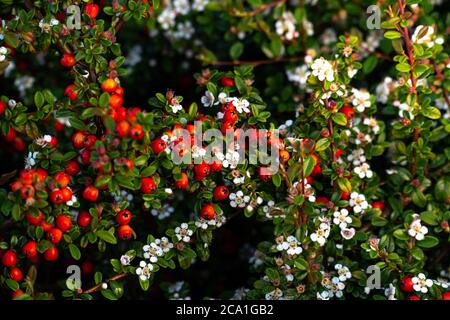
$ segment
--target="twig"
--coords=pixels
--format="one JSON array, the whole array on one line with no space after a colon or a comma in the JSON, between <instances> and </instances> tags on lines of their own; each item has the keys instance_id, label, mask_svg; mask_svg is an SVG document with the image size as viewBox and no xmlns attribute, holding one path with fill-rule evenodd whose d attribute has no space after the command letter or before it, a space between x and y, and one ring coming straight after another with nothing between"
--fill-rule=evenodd
<instances>
[{"instance_id":1,"label":"twig","mask_svg":"<svg viewBox=\"0 0 450 320\"><path fill-rule=\"evenodd\" d=\"M276 59L254 60L250 60L244 61L246 60L224 61L218 60L210 62L208 65L217 66L228 66L247 65L251 65L255 66L273 64L279 63L294 62L302 60L305 57L301 56L296 56L296 57L274 58Z\"/></svg>"},{"instance_id":2,"label":"twig","mask_svg":"<svg viewBox=\"0 0 450 320\"><path fill-rule=\"evenodd\" d=\"M107 283L113 281L118 280L127 276L130 275L129 273L125 272L123 272L101 283L97 284L97 285L86 290L81 293L83 293L90 294L98 291L101 290L102 286L103 283Z\"/></svg>"},{"instance_id":3,"label":"twig","mask_svg":"<svg viewBox=\"0 0 450 320\"><path fill-rule=\"evenodd\" d=\"M251 11L245 12L239 11L234 8L230 11L230 15L238 17L251 17L256 15L266 10L286 2L286 0L277 0L261 6Z\"/></svg>"}]
</instances>

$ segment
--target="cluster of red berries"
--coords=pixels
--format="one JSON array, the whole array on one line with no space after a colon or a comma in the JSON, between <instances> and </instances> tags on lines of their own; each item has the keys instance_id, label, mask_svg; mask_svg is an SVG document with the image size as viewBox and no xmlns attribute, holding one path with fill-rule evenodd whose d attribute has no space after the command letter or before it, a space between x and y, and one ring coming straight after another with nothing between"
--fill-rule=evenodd
<instances>
[{"instance_id":1,"label":"cluster of red berries","mask_svg":"<svg viewBox=\"0 0 450 320\"><path fill-rule=\"evenodd\" d=\"M133 230L130 226L129 224L132 218L132 214L129 210L123 209L118 212L115 219L119 226L117 229L117 233L119 238L123 240L130 240L133 235Z\"/></svg>"}]
</instances>

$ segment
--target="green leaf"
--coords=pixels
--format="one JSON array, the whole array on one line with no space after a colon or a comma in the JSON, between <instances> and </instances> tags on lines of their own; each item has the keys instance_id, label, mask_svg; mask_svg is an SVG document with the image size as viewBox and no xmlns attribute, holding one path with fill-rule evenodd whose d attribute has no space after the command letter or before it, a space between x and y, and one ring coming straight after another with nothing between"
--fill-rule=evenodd
<instances>
[{"instance_id":1,"label":"green leaf","mask_svg":"<svg viewBox=\"0 0 450 320\"><path fill-rule=\"evenodd\" d=\"M424 259L424 257L425 257L423 252L420 248L416 247L413 247L410 252L411 254L414 258L415 259L420 261Z\"/></svg>"},{"instance_id":2,"label":"green leaf","mask_svg":"<svg viewBox=\"0 0 450 320\"><path fill-rule=\"evenodd\" d=\"M86 130L87 127L86 126L83 121L75 117L71 117L70 116L69 121L72 127L79 130Z\"/></svg>"},{"instance_id":3,"label":"green leaf","mask_svg":"<svg viewBox=\"0 0 450 320\"><path fill-rule=\"evenodd\" d=\"M99 99L99 106L102 108L108 108L109 106L109 101L110 97L108 93L107 92L103 92Z\"/></svg>"},{"instance_id":4,"label":"green leaf","mask_svg":"<svg viewBox=\"0 0 450 320\"><path fill-rule=\"evenodd\" d=\"M107 289L108 290L101 290L101 294L106 298L110 300L117 300L118 298L116 296L111 290Z\"/></svg>"},{"instance_id":5,"label":"green leaf","mask_svg":"<svg viewBox=\"0 0 450 320\"><path fill-rule=\"evenodd\" d=\"M431 248L439 244L439 239L433 236L425 236L423 240L417 242L417 245L423 248Z\"/></svg>"},{"instance_id":6,"label":"green leaf","mask_svg":"<svg viewBox=\"0 0 450 320\"><path fill-rule=\"evenodd\" d=\"M99 188L100 187L107 185L111 180L111 176L103 175L104 176L99 176L99 177L95 182L95 187Z\"/></svg>"},{"instance_id":7,"label":"green leaf","mask_svg":"<svg viewBox=\"0 0 450 320\"><path fill-rule=\"evenodd\" d=\"M27 119L28 121L27 116L28 118L27 113L22 113L18 115L14 121L14 124L18 126L24 125L27 121Z\"/></svg>"},{"instance_id":8,"label":"green leaf","mask_svg":"<svg viewBox=\"0 0 450 320\"><path fill-rule=\"evenodd\" d=\"M102 275L102 273L100 272L96 272L94 275L94 280L96 285L101 283L103 278Z\"/></svg>"},{"instance_id":9,"label":"green leaf","mask_svg":"<svg viewBox=\"0 0 450 320\"><path fill-rule=\"evenodd\" d=\"M408 72L409 72L411 68L409 64L405 63L400 63L395 66L395 67L398 71L407 73Z\"/></svg>"},{"instance_id":10,"label":"green leaf","mask_svg":"<svg viewBox=\"0 0 450 320\"><path fill-rule=\"evenodd\" d=\"M299 257L294 260L294 265L297 269L302 270L308 270L309 266L308 262L302 258Z\"/></svg>"},{"instance_id":11,"label":"green leaf","mask_svg":"<svg viewBox=\"0 0 450 320\"><path fill-rule=\"evenodd\" d=\"M69 250L71 255L75 260L79 260L81 256L81 253L79 249L76 245L72 244L69 244Z\"/></svg>"},{"instance_id":12,"label":"green leaf","mask_svg":"<svg viewBox=\"0 0 450 320\"><path fill-rule=\"evenodd\" d=\"M273 183L277 188L281 186L281 175L279 173L272 175L272 181Z\"/></svg>"},{"instance_id":13,"label":"green leaf","mask_svg":"<svg viewBox=\"0 0 450 320\"><path fill-rule=\"evenodd\" d=\"M190 105L188 113L191 119L194 119L197 113L198 109L198 105L195 102ZM213 91L212 93L214 94ZM210 89L209 91L211 91Z\"/></svg>"},{"instance_id":14,"label":"green leaf","mask_svg":"<svg viewBox=\"0 0 450 320\"><path fill-rule=\"evenodd\" d=\"M412 193L411 194L411 198L414 204L415 204L420 207L424 207L426 204L427 203L427 199L423 193L423 192L418 189L414 189Z\"/></svg>"},{"instance_id":15,"label":"green leaf","mask_svg":"<svg viewBox=\"0 0 450 320\"><path fill-rule=\"evenodd\" d=\"M397 39L402 37L401 33L397 31L393 31L392 30L388 31L384 33L384 37L388 39Z\"/></svg>"},{"instance_id":16,"label":"green leaf","mask_svg":"<svg viewBox=\"0 0 450 320\"><path fill-rule=\"evenodd\" d=\"M405 230L403 229L398 229L396 230L395 230L393 234L396 239L397 237L397 239L405 241L409 239L409 237Z\"/></svg>"},{"instance_id":17,"label":"green leaf","mask_svg":"<svg viewBox=\"0 0 450 320\"><path fill-rule=\"evenodd\" d=\"M352 188L351 184L349 180L345 178L338 178L337 181L339 187L341 191L348 193L350 193L352 189Z\"/></svg>"},{"instance_id":18,"label":"green leaf","mask_svg":"<svg viewBox=\"0 0 450 320\"><path fill-rule=\"evenodd\" d=\"M4 41L10 46L14 48L17 48L19 44L19 40L17 35L13 33L6 33L4 36Z\"/></svg>"},{"instance_id":19,"label":"green leaf","mask_svg":"<svg viewBox=\"0 0 450 320\"><path fill-rule=\"evenodd\" d=\"M139 279L139 281L141 288L143 291L147 291L148 290L150 285L150 281L148 280L143 280Z\"/></svg>"},{"instance_id":20,"label":"green leaf","mask_svg":"<svg viewBox=\"0 0 450 320\"><path fill-rule=\"evenodd\" d=\"M241 95L245 95L247 92L247 87L244 81L241 77L237 76L235 78L235 83L238 90Z\"/></svg>"},{"instance_id":21,"label":"green leaf","mask_svg":"<svg viewBox=\"0 0 450 320\"><path fill-rule=\"evenodd\" d=\"M266 274L270 280L276 280L280 278L280 276L277 270L273 268L267 268L265 271Z\"/></svg>"},{"instance_id":22,"label":"green leaf","mask_svg":"<svg viewBox=\"0 0 450 320\"><path fill-rule=\"evenodd\" d=\"M156 163L154 163L142 170L141 175L142 177L146 177L150 176L154 174L158 168L158 164Z\"/></svg>"},{"instance_id":23,"label":"green leaf","mask_svg":"<svg viewBox=\"0 0 450 320\"><path fill-rule=\"evenodd\" d=\"M315 145L315 151L319 151L318 152L325 150L329 147L330 143L329 139L327 138L323 138L319 140L318 140Z\"/></svg>"},{"instance_id":24,"label":"green leaf","mask_svg":"<svg viewBox=\"0 0 450 320\"><path fill-rule=\"evenodd\" d=\"M346 126L347 122L347 119L343 113L337 112L339 113L335 113L331 116L333 121L334 122L339 125L344 126Z\"/></svg>"},{"instance_id":25,"label":"green leaf","mask_svg":"<svg viewBox=\"0 0 450 320\"><path fill-rule=\"evenodd\" d=\"M306 177L310 176L314 168L315 164L315 159L311 156L307 156L309 157L305 159L303 165L303 173L304 177Z\"/></svg>"},{"instance_id":26,"label":"green leaf","mask_svg":"<svg viewBox=\"0 0 450 320\"><path fill-rule=\"evenodd\" d=\"M34 98L34 102L38 110L39 109L43 106L43 105L45 101L44 99L44 95L40 92L39 91L35 93Z\"/></svg>"},{"instance_id":27,"label":"green leaf","mask_svg":"<svg viewBox=\"0 0 450 320\"><path fill-rule=\"evenodd\" d=\"M232 60L236 60L242 55L244 48L243 44L240 42L235 42L230 48L229 53Z\"/></svg>"},{"instance_id":28,"label":"green leaf","mask_svg":"<svg viewBox=\"0 0 450 320\"><path fill-rule=\"evenodd\" d=\"M378 63L378 59L377 56L373 55L371 55L364 61L363 66L363 72L364 74L368 74L372 72L374 70Z\"/></svg>"},{"instance_id":29,"label":"green leaf","mask_svg":"<svg viewBox=\"0 0 450 320\"><path fill-rule=\"evenodd\" d=\"M117 240L115 236L112 234L104 230L100 230L96 232L96 235L100 238L106 242L110 243L111 244L117 244Z\"/></svg>"},{"instance_id":30,"label":"green leaf","mask_svg":"<svg viewBox=\"0 0 450 320\"><path fill-rule=\"evenodd\" d=\"M433 212L429 211L425 211L420 214L421 218L422 221L429 225L434 226L439 224L439 217Z\"/></svg>"},{"instance_id":31,"label":"green leaf","mask_svg":"<svg viewBox=\"0 0 450 320\"><path fill-rule=\"evenodd\" d=\"M435 120L439 119L441 117L441 113L439 109L435 107L427 107L422 110L422 114L426 117Z\"/></svg>"},{"instance_id":32,"label":"green leaf","mask_svg":"<svg viewBox=\"0 0 450 320\"><path fill-rule=\"evenodd\" d=\"M97 112L96 111L97 109L93 107L91 107L83 110L81 114L81 119L85 120L86 119L90 118L96 115Z\"/></svg>"},{"instance_id":33,"label":"green leaf","mask_svg":"<svg viewBox=\"0 0 450 320\"><path fill-rule=\"evenodd\" d=\"M19 289L19 284L15 281L11 279L6 279L6 281L5 281L7 286L13 291L15 291Z\"/></svg>"}]
</instances>

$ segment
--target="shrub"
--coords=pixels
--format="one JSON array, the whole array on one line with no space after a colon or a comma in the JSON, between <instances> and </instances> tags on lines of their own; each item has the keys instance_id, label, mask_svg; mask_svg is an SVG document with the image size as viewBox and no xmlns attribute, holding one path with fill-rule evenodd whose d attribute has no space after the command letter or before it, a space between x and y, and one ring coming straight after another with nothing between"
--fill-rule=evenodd
<instances>
[{"instance_id":1,"label":"shrub","mask_svg":"<svg viewBox=\"0 0 450 320\"><path fill-rule=\"evenodd\" d=\"M31 2L26 0L21 5L3 1L0 35L0 71L3 75L0 114L3 168L0 184L1 294L18 299L93 298L142 298L160 296L159 286L168 299L189 296L189 284L175 281L184 276L179 270L209 260L224 263L213 242L218 228L227 229L226 222L245 217L251 222L240 229L257 248L241 251L252 264L252 272L235 292L208 288L199 296L216 295L223 298L270 299L448 299L448 265L450 202L448 123L450 61L444 40L449 17L437 1L382 1L372 17L364 14L370 1L262 1L200 0L148 1L140 0ZM382 14L379 30L370 31L368 19L376 22L376 12ZM144 293L135 291L138 282Z\"/></svg>"}]
</instances>

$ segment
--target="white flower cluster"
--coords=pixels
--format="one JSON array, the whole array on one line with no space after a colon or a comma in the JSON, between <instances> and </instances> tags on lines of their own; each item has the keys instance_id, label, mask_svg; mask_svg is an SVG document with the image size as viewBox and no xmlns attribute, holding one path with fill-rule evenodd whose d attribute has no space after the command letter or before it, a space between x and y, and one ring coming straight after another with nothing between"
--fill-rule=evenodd
<instances>
[{"instance_id":1,"label":"white flower cluster","mask_svg":"<svg viewBox=\"0 0 450 320\"><path fill-rule=\"evenodd\" d=\"M150 261L148 262L144 260L140 261L139 266L136 270L136 273L142 281L150 280L151 275L154 268L153 264L157 262L159 258L168 252L173 248L173 244L165 236L160 239L156 239L148 245L144 245L142 249L144 258ZM122 265L126 266L130 264L131 259L128 255L123 255L120 260Z\"/></svg>"},{"instance_id":2,"label":"white flower cluster","mask_svg":"<svg viewBox=\"0 0 450 320\"><path fill-rule=\"evenodd\" d=\"M369 208L369 205L364 195L356 192L352 192L350 195L349 205L352 207L354 213L361 213L361 214L365 212L365 210Z\"/></svg>"},{"instance_id":3,"label":"white flower cluster","mask_svg":"<svg viewBox=\"0 0 450 320\"><path fill-rule=\"evenodd\" d=\"M411 38L411 42L418 44L423 44L429 47L433 47L436 44L442 45L444 43L444 39L441 37L436 37L435 35L435 31L433 27L434 26L428 26L420 25L418 26L417 26Z\"/></svg>"},{"instance_id":4,"label":"white flower cluster","mask_svg":"<svg viewBox=\"0 0 450 320\"><path fill-rule=\"evenodd\" d=\"M172 214L175 210L170 204L166 203L164 204L163 204L161 208L158 209L154 208L151 209L151 214L156 217L160 220L163 220L171 216Z\"/></svg>"},{"instance_id":5,"label":"white flower cluster","mask_svg":"<svg viewBox=\"0 0 450 320\"><path fill-rule=\"evenodd\" d=\"M320 221L319 227L315 230L315 232L310 235L311 241L319 243L320 247L324 245L330 233L330 229L331 225L329 219L325 217L319 217L319 221Z\"/></svg>"},{"instance_id":6,"label":"white flower cluster","mask_svg":"<svg viewBox=\"0 0 450 320\"><path fill-rule=\"evenodd\" d=\"M301 254L303 250L301 246L301 243L295 237L291 235L286 238L286 240L285 241L283 237L278 238L277 241L277 250L280 251L285 251L288 255L292 256L296 255Z\"/></svg>"},{"instance_id":7,"label":"white flower cluster","mask_svg":"<svg viewBox=\"0 0 450 320\"><path fill-rule=\"evenodd\" d=\"M230 206L234 208L243 208L247 206L247 205L250 201L250 196L244 194L242 190L240 190L235 193L230 193L229 197L230 201Z\"/></svg>"},{"instance_id":8,"label":"white flower cluster","mask_svg":"<svg viewBox=\"0 0 450 320\"><path fill-rule=\"evenodd\" d=\"M59 23L59 21L57 19L53 18L48 22L46 22L45 19L41 19L39 23L39 26L43 32L48 33L51 31L52 27L58 25Z\"/></svg>"},{"instance_id":9,"label":"white flower cluster","mask_svg":"<svg viewBox=\"0 0 450 320\"><path fill-rule=\"evenodd\" d=\"M277 20L275 24L276 32L282 39L287 41L291 41L299 36L299 32L296 29L296 25L297 23L294 15L289 11L285 11L280 18L280 19Z\"/></svg>"},{"instance_id":10,"label":"white flower cluster","mask_svg":"<svg viewBox=\"0 0 450 320\"><path fill-rule=\"evenodd\" d=\"M1 62L5 61L7 52L8 52L7 48L3 46L1 46L0 49L0 62Z\"/></svg>"},{"instance_id":11,"label":"white flower cluster","mask_svg":"<svg viewBox=\"0 0 450 320\"><path fill-rule=\"evenodd\" d=\"M427 279L425 275L426 274L420 273L417 276L412 278L413 286L414 290L417 292L426 293L428 292L428 288L432 287L433 283L434 282L430 279Z\"/></svg>"},{"instance_id":12,"label":"white flower cluster","mask_svg":"<svg viewBox=\"0 0 450 320\"><path fill-rule=\"evenodd\" d=\"M368 109L371 105L370 96L371 98L370 94L367 90L363 89L359 90L353 87L352 92L353 94L352 103L358 112L364 112L367 107Z\"/></svg>"},{"instance_id":13,"label":"white flower cluster","mask_svg":"<svg viewBox=\"0 0 450 320\"><path fill-rule=\"evenodd\" d=\"M322 272L322 282L321 280L322 285L327 290L317 293L317 300L328 300L334 297L339 298L343 297L343 291L346 287L345 282L352 277L351 273L348 267L344 265L340 264L336 264L334 267L338 275L331 278L330 274Z\"/></svg>"},{"instance_id":14,"label":"white flower cluster","mask_svg":"<svg viewBox=\"0 0 450 320\"><path fill-rule=\"evenodd\" d=\"M209 227L214 228L218 228L222 226L226 221L226 218L222 215L216 215L214 219L209 220L201 218L200 218L194 222L197 228L205 230L209 228Z\"/></svg>"},{"instance_id":15,"label":"white flower cluster","mask_svg":"<svg viewBox=\"0 0 450 320\"><path fill-rule=\"evenodd\" d=\"M333 82L334 80L334 74L333 67L330 62L323 58L323 57L319 57L321 58L316 59L311 66L312 71L312 75L315 76L321 81L328 80L326 81Z\"/></svg>"}]
</instances>

